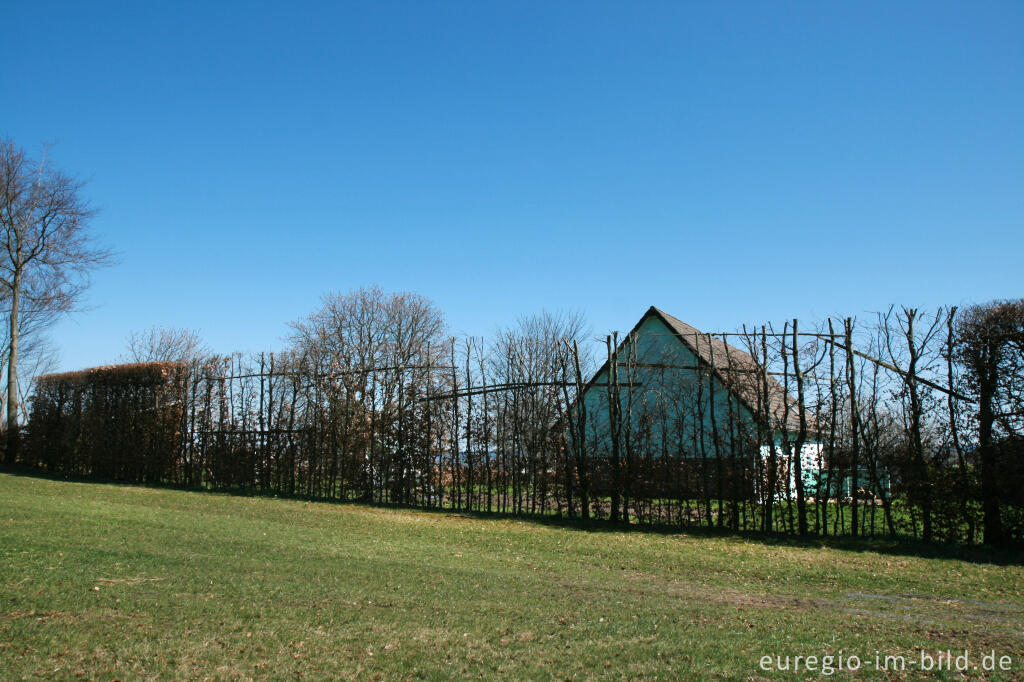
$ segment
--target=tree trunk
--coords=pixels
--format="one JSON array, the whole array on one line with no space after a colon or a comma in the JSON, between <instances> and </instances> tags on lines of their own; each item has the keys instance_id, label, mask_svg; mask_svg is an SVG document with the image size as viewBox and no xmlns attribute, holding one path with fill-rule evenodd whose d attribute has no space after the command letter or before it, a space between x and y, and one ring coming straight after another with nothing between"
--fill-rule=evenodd
<instances>
[{"instance_id":1,"label":"tree trunk","mask_svg":"<svg viewBox=\"0 0 1024 682\"><path fill-rule=\"evenodd\" d=\"M928 469L925 459L921 428L922 406L918 389L916 372L919 359L919 352L915 342L914 325L917 313L916 309L905 310L907 321L906 336L910 358L908 371L905 376L911 407L911 442L917 476L916 486L922 510L922 538L926 543L932 540L931 493L928 476Z\"/></svg>"},{"instance_id":2,"label":"tree trunk","mask_svg":"<svg viewBox=\"0 0 1024 682\"><path fill-rule=\"evenodd\" d=\"M847 318L845 322L845 332L848 388L850 393L851 449L851 533L855 538L858 534L858 526L859 446L859 415L856 396L856 383L852 336L853 328L852 318Z\"/></svg>"},{"instance_id":3,"label":"tree trunk","mask_svg":"<svg viewBox=\"0 0 1024 682\"><path fill-rule=\"evenodd\" d=\"M584 519L590 518L589 472L586 459L586 406L584 398L584 384L580 361L578 342L574 338L573 344L574 378L576 386L576 404L578 408L577 426L578 430L577 449L577 476L581 513Z\"/></svg>"},{"instance_id":4,"label":"tree trunk","mask_svg":"<svg viewBox=\"0 0 1024 682\"><path fill-rule=\"evenodd\" d=\"M798 320L794 317L792 330L793 348L792 346L794 374L797 384L797 404L799 423L799 431L793 453L793 464L795 472L795 481L797 500L798 530L799 536L806 536L808 531L806 502L803 477L804 477L802 458L803 450L807 437L807 424L805 406L804 383L800 368L798 333Z\"/></svg>"},{"instance_id":5,"label":"tree trunk","mask_svg":"<svg viewBox=\"0 0 1024 682\"><path fill-rule=\"evenodd\" d=\"M997 547L1003 543L1003 537L999 502L996 490L995 457L992 434L995 417L993 406L997 383L997 368L995 364L998 353L994 347L997 342L986 340L987 347L985 356L988 360L984 369L984 374L979 382L979 445L981 464L981 480L984 527L983 542Z\"/></svg>"},{"instance_id":6,"label":"tree trunk","mask_svg":"<svg viewBox=\"0 0 1024 682\"><path fill-rule=\"evenodd\" d=\"M20 274L16 274L13 280L9 329L7 411L6 427L7 431L7 450L6 457L8 462L14 462L18 454L18 409L19 405L18 386L18 375L17 371L19 342L20 289L21 279Z\"/></svg>"},{"instance_id":7,"label":"tree trunk","mask_svg":"<svg viewBox=\"0 0 1024 682\"><path fill-rule=\"evenodd\" d=\"M610 519L613 523L620 519L619 513L621 480L620 455L620 403L617 366L617 332L614 338L606 335L606 344L608 359L608 396L609 424L611 440L611 459L612 481Z\"/></svg>"}]
</instances>

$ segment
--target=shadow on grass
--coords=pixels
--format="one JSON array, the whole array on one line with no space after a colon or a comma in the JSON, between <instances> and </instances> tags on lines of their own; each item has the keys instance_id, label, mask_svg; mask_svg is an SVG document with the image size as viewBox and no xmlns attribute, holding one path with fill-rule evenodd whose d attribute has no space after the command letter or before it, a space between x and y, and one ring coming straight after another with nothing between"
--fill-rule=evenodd
<instances>
[{"instance_id":1,"label":"shadow on grass","mask_svg":"<svg viewBox=\"0 0 1024 682\"><path fill-rule=\"evenodd\" d=\"M613 523L604 519L586 519L555 514L520 514L419 506L420 505L323 498L242 489L203 489L163 483L145 484L87 477L72 477L52 474L43 470L29 467L2 465L0 473L36 479L127 487L173 490L210 495L295 500L354 507L409 510L434 515L482 520L508 520L585 532L606 533L634 533L696 537L724 538L767 546L816 549L826 548L852 552L868 552L887 555L953 560L1007 566L1024 566L1024 549L997 548L986 545L972 545L953 543L927 542L907 536L870 536L866 537L810 535L805 537L787 534L747 530L739 531L716 527Z\"/></svg>"}]
</instances>

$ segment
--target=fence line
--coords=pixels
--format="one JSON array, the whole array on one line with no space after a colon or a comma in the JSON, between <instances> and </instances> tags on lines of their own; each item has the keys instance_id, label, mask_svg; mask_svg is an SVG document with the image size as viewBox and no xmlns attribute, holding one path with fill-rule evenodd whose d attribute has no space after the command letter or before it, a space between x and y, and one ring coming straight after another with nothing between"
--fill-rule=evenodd
<instances>
[{"instance_id":1,"label":"fence line","mask_svg":"<svg viewBox=\"0 0 1024 682\"><path fill-rule=\"evenodd\" d=\"M20 462L60 474L200 488L527 515L581 516L650 524L826 535L900 535L953 542L980 542L983 523L977 426L969 399L957 390L958 371L943 349L950 339L916 337L912 318L909 333L894 324L858 329L851 320L813 332L799 332L796 320L786 322L781 332L766 326L739 333L701 334L691 344L707 343L710 355L685 363L641 346L631 337L607 340L607 368L588 383L577 344L563 338L519 339L514 347L466 341L426 347L412 363L324 369L324 359L285 354L232 355L178 365L157 363L42 378L37 388ZM1020 498L1020 466L1006 463L998 492L1005 532L1018 543L1024 536L1024 502Z\"/></svg>"}]
</instances>

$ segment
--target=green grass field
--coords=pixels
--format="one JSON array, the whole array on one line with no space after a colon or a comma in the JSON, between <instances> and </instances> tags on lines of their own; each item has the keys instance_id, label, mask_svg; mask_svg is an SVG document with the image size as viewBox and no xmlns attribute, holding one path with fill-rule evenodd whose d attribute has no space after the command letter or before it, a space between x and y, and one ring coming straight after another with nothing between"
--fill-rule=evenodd
<instances>
[{"instance_id":1,"label":"green grass field","mask_svg":"<svg viewBox=\"0 0 1024 682\"><path fill-rule=\"evenodd\" d=\"M778 678L794 674L763 671L761 656L857 656L863 661L859 674L920 677L921 652L968 651L969 676L981 677L984 654L1011 657L1010 670L988 674L997 679L1024 678L1024 568L1015 556L894 544L831 546L780 539L677 534L578 527L443 513L64 482L0 474L0 673L6 678L196 679L337 678L377 679ZM875 654L905 657L906 670L875 671ZM816 678L820 673L804 669L799 678Z\"/></svg>"}]
</instances>

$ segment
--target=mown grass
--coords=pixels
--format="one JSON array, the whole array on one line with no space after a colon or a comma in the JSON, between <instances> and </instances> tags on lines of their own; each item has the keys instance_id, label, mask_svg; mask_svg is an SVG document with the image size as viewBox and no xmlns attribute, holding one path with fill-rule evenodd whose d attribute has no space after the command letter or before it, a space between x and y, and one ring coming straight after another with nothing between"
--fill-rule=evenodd
<instances>
[{"instance_id":1,"label":"mown grass","mask_svg":"<svg viewBox=\"0 0 1024 682\"><path fill-rule=\"evenodd\" d=\"M835 547L738 537L582 529L570 526L452 514L53 481L0 474L0 669L5 678L257 678L459 679L468 678L754 679L778 677L758 667L763 655L856 655L868 662L878 653L906 656L907 670L888 675L916 677L920 651L969 650L973 666L989 651L1012 657L1012 669L990 676L1010 680L1024 675L1024 570L1014 555L983 555L972 561L892 545ZM878 674L865 664L859 674Z\"/></svg>"}]
</instances>

